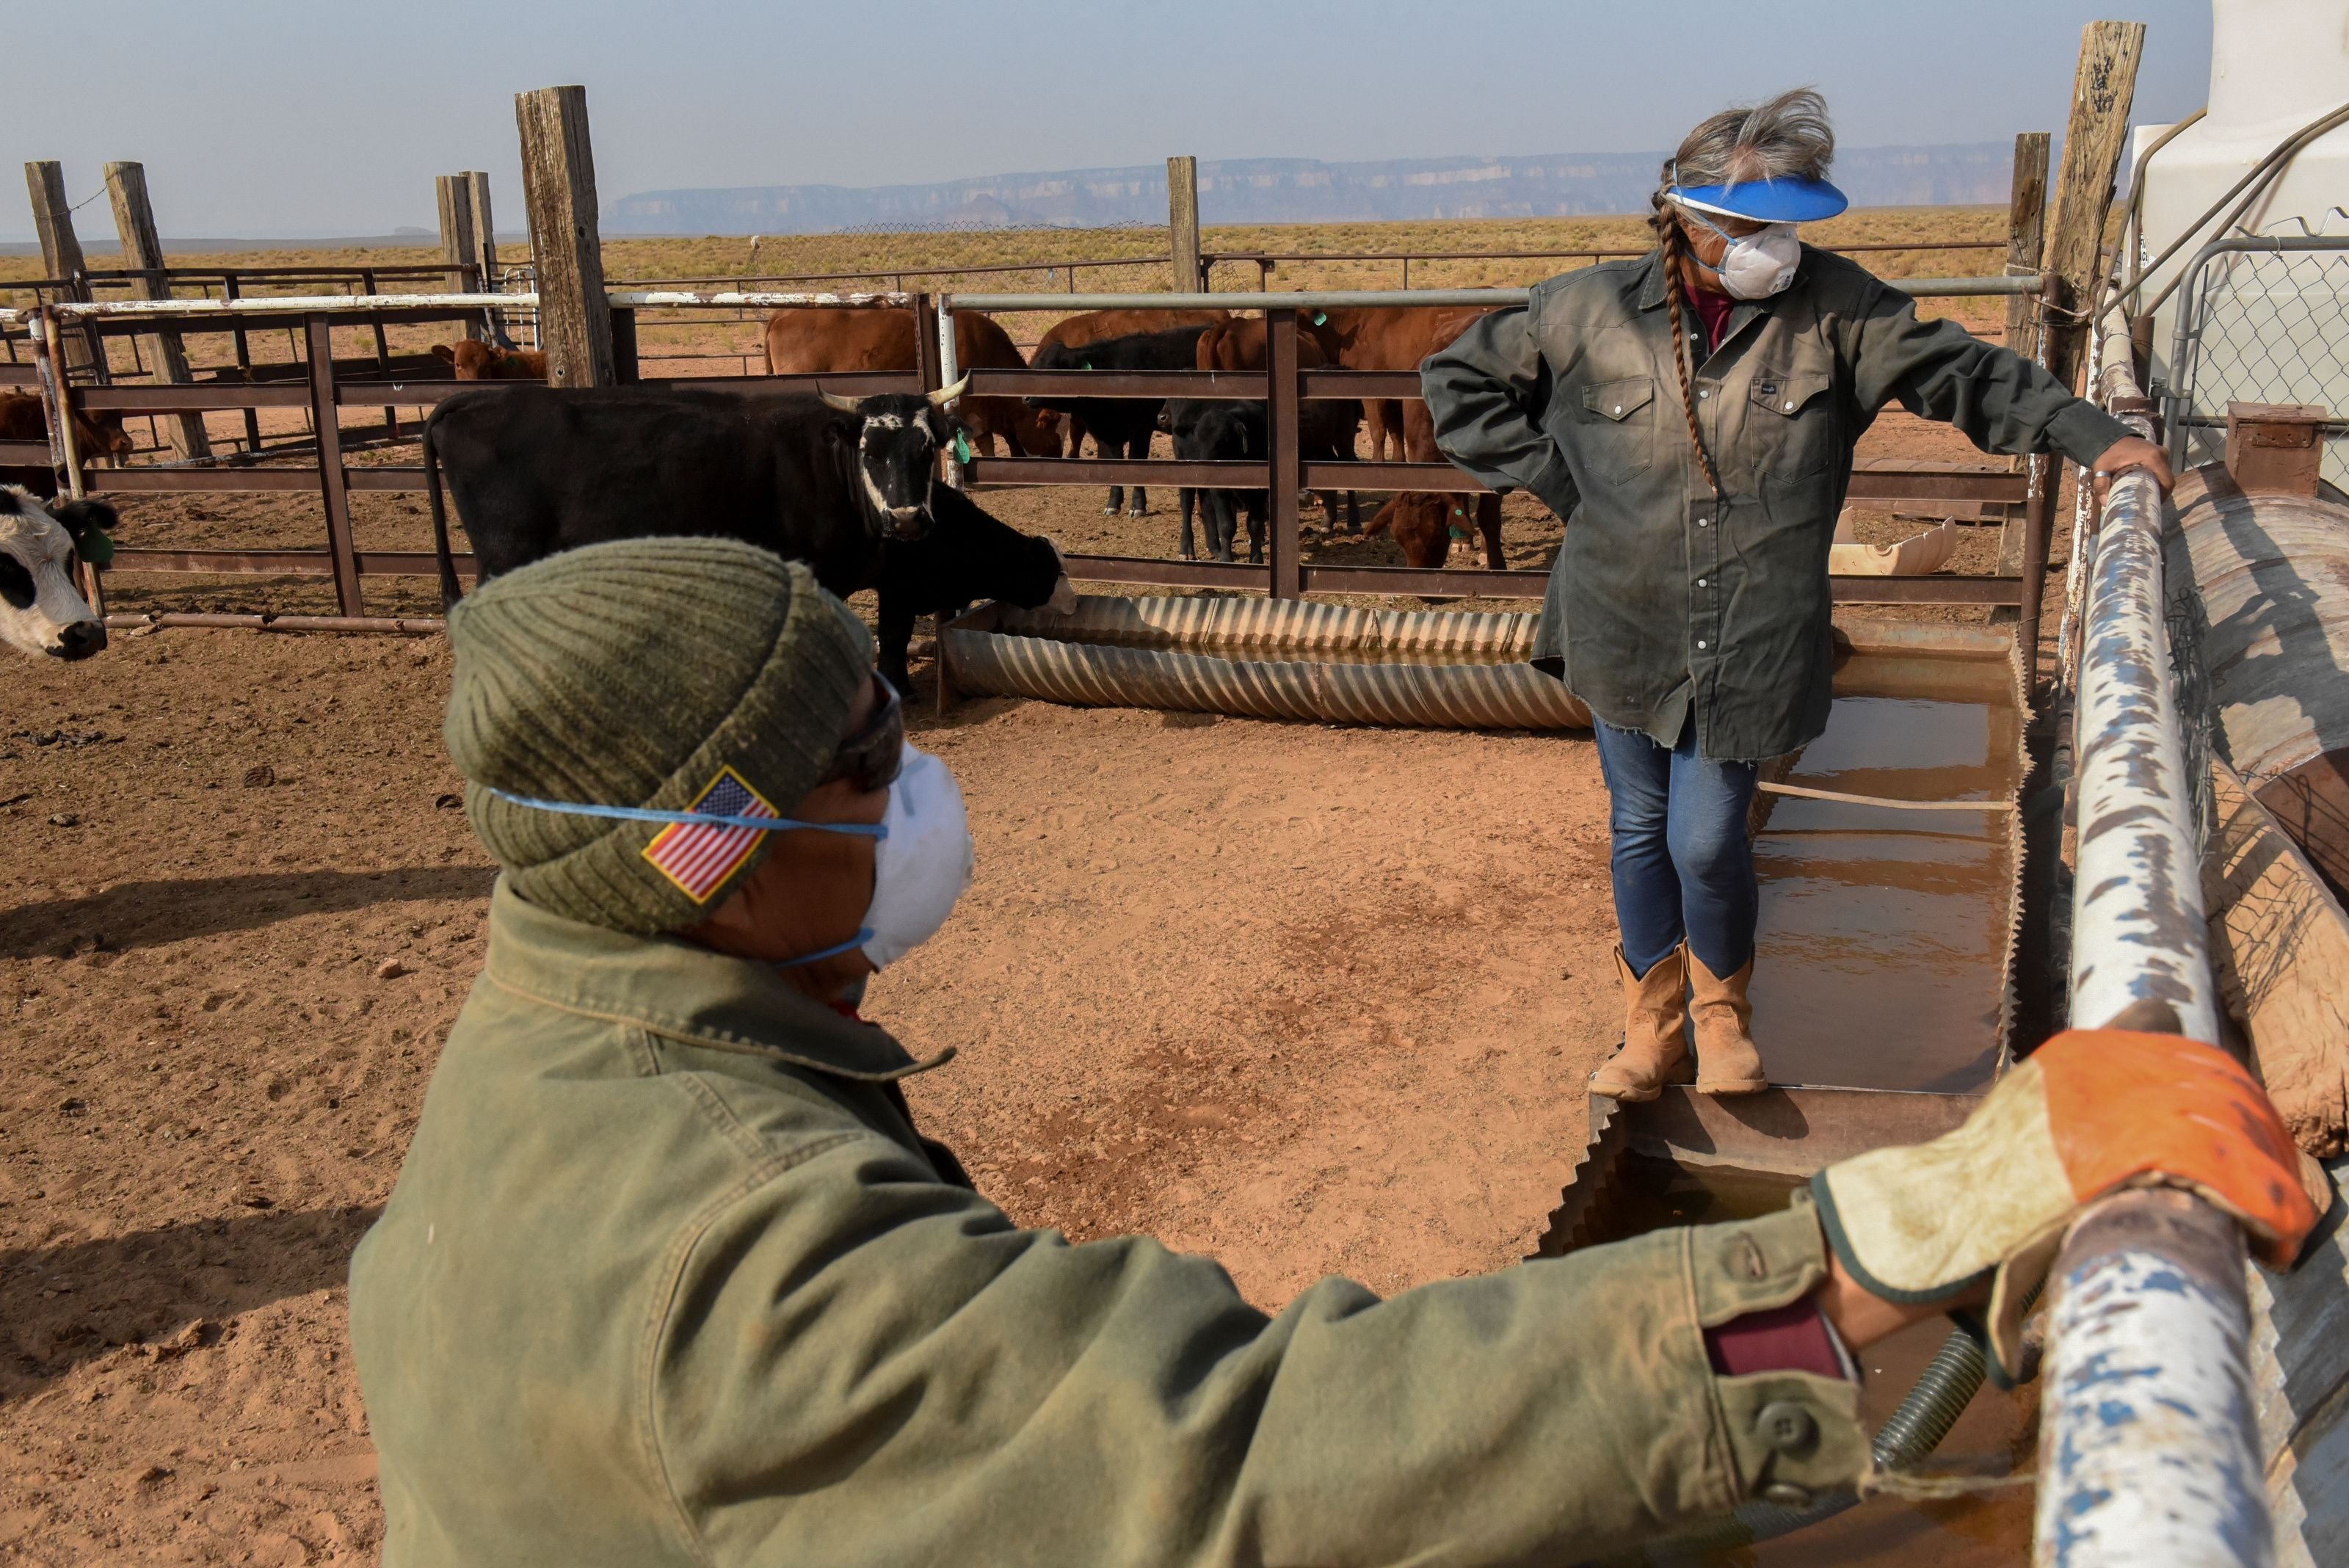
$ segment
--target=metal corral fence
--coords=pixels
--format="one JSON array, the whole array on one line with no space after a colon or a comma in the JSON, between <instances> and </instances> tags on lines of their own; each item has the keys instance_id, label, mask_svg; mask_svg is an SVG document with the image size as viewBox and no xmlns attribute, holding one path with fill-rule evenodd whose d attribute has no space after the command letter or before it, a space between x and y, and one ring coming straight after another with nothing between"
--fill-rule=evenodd
<instances>
[{"instance_id":1,"label":"metal corral fence","mask_svg":"<svg viewBox=\"0 0 2349 1568\"><path fill-rule=\"evenodd\" d=\"M2228 238L2205 244L2185 273L2163 403L2173 463L2197 465L2223 458L2228 403L2314 404L2329 409L2322 475L2338 487L2349 483L2349 235Z\"/></svg>"},{"instance_id":2,"label":"metal corral fence","mask_svg":"<svg viewBox=\"0 0 2349 1568\"><path fill-rule=\"evenodd\" d=\"M1301 559L1299 495L1308 490L1363 490L1481 494L1483 484L1444 462L1305 462L1300 452L1299 401L1319 399L1417 399L1417 373L1300 367L1299 312L1339 308L1520 305L1525 289L1087 296L1083 303L1097 309L1264 308L1270 324L1267 372L973 370L969 395L1245 399L1268 404L1268 462L979 457L967 466L969 482L980 484L1166 484L1269 490L1269 533L1266 565L1080 556L1068 557L1071 575L1096 581L1261 591L1277 599L1317 593L1539 598L1547 579L1544 571L1320 566ZM1866 504L2025 504L2024 562L2019 575L1836 577L1832 585L1837 602L2009 606L2019 610L2026 637L2034 636L2054 493L2019 472L1956 472L1922 466L1856 471L1847 497ZM961 294L940 297L936 326L942 374L955 379L952 314L960 309L1013 313L1054 308L1052 296ZM1904 280L1894 285L1917 296L2046 295L2051 284L2041 275Z\"/></svg>"},{"instance_id":3,"label":"metal corral fence","mask_svg":"<svg viewBox=\"0 0 2349 1568\"><path fill-rule=\"evenodd\" d=\"M347 629L397 628L366 613L366 577L436 576L436 558L429 551L361 551L354 541L349 497L356 493L424 492L422 464L350 466L345 460L356 446L341 420L345 408L381 408L398 440L418 440L421 423L412 418L401 428L398 410L421 412L459 389L507 388L521 383L457 381L428 357L429 376L385 375L369 360L335 358L334 331L439 321L471 322L485 309L535 308L534 295L449 294L58 303L29 311L0 310L0 329L25 329L32 362L0 367L0 385L36 386L49 417L47 442L0 442L0 465L49 466L69 493L316 493L322 504L325 539L316 546L263 549L117 549L110 569L139 573L324 576L334 581L338 616L303 618L303 624ZM105 338L171 327L188 332L256 331L285 326L299 331L304 356L299 381L85 386L65 372L67 341L80 328ZM264 446L229 461L161 462L94 469L76 444L75 413L191 415L235 410L249 423L271 409L299 411L311 432L306 462L284 461L294 449ZM917 342L930 341L926 302L914 296L615 291L610 296L618 338L638 308L727 310L807 306L911 307L919 311ZM719 390L827 390L854 396L940 385L934 366L925 372L743 378L695 378L687 385ZM203 621L233 625L262 617L214 617ZM460 571L473 568L470 555L459 555Z\"/></svg>"},{"instance_id":4,"label":"metal corral fence","mask_svg":"<svg viewBox=\"0 0 2349 1568\"><path fill-rule=\"evenodd\" d=\"M335 330L475 317L485 308L535 308L534 295L447 295L57 303L31 312L0 312L0 324L31 327L36 364L0 372L37 381L51 409L51 444L0 443L0 462L54 464L73 493L316 492L326 517L323 545L288 549L117 550L114 570L151 573L331 576L340 617L365 621L367 576L433 575L429 552L359 550L352 538L349 496L356 492L422 492L421 464L351 466L343 409L383 409L384 427L360 432L378 441L416 439L416 421L399 419L464 388L512 385L385 372L370 361L335 358ZM1227 295L1091 295L1079 297L1088 308L1264 308L1271 323L1268 372L973 370L970 395L1247 399L1268 404L1268 462L1182 462L1163 460L974 458L960 475L970 485L1149 484L1269 490L1271 523L1267 565L1081 555L1066 558L1071 576L1090 581L1262 592L1280 600L1312 593L1540 598L1545 571L1323 566L1301 558L1299 495L1305 489L1480 493L1485 487L1444 462L1304 462L1297 419L1302 399L1414 399L1421 390L1415 372L1303 369L1298 353L1299 309L1521 304L1522 288ZM957 309L1067 310L1061 295L862 295L613 289L608 296L621 378L648 385L746 393L821 389L854 396L937 389L954 380L951 314ZM920 362L909 372L642 379L635 347L641 311L734 311L806 306L909 309ZM2024 558L2020 575L1837 577L1838 602L2012 606L2034 634L2053 493L2021 473L1919 465L1855 472L1848 497L1873 505L2026 504ZM277 384L85 386L57 371L68 334L246 330L296 325L305 350L302 380ZM265 460L87 468L65 414L74 410L180 415L235 410L251 424L264 409L301 410L311 432L305 462L254 447ZM2044 277L1911 279L1898 286L1918 296L2045 295Z\"/></svg>"}]
</instances>

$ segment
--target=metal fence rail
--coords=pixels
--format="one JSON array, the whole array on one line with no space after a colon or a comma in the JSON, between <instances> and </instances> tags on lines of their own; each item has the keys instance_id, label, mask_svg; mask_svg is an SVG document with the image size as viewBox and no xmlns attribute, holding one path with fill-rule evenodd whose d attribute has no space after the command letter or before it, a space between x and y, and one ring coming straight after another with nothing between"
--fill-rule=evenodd
<instances>
[{"instance_id":1,"label":"metal fence rail","mask_svg":"<svg viewBox=\"0 0 2349 1568\"><path fill-rule=\"evenodd\" d=\"M2075 1225L2055 1264L2042 1408L2035 1562L2075 1567L2267 1564L2273 1544L2248 1364L2250 1327L2242 1233L2233 1220L2185 1192L2137 1189L2094 1204ZM2201 855L2171 678L2160 542L2165 502L2150 477L2138 471L2117 477L2102 509L2086 572L2077 689L2077 862L2074 887L2071 1017L2075 1026L2115 1026L2217 1041L2218 1021L2200 886ZM2103 379L2115 402L2136 398L2123 347Z\"/></svg>"},{"instance_id":2,"label":"metal fence rail","mask_svg":"<svg viewBox=\"0 0 2349 1568\"><path fill-rule=\"evenodd\" d=\"M389 363L333 358L336 328L471 318L486 308L533 309L535 293L457 293L58 303L33 310L0 310L0 326L30 328L54 431L47 452L0 452L0 461L49 462L76 494L88 485L119 493L239 491L318 493L326 524L320 546L242 550L119 549L115 567L127 572L330 576L342 616L366 617L365 578L432 574L428 552L360 550L351 535L350 494L424 490L419 464L350 465L359 445L415 440L417 425L398 411L427 410L457 390L514 384L460 382ZM1267 565L1072 555L1071 574L1092 581L1258 591L1283 599L1311 593L1540 598L1545 571L1321 565L1302 560L1298 496L1303 489L1482 493L1484 487L1444 462L1304 462L1296 415L1305 399L1416 398L1416 373L1306 369L1299 362L1299 307L1510 304L1525 290L1424 290L1234 295L1081 296L1086 306L1178 307L1202 303L1268 312L1270 373L973 371L968 389L975 396L1232 397L1266 401L1274 437L1268 462L1185 463L1149 460L977 458L961 470L970 484L1166 484L1268 490L1272 516ZM955 307L1067 308L1066 296L947 296L615 288L608 292L624 379L637 379L634 326L637 311L766 309L802 306L910 309L923 364L906 372L708 378L641 383L748 393L823 389L854 396L936 389L957 379L950 314ZM83 385L61 371L64 330L128 337L161 320L189 331L231 332L266 324L299 332L306 353L297 378L174 385ZM86 470L63 410L129 413L241 411L253 436L249 451L230 461ZM2046 528L2034 501L2037 543L2021 576L1839 578L1832 585L1838 602L2018 606L2031 635ZM2023 475L1928 466L1858 471L1847 493L1860 502L2023 504L2028 493ZM298 445L262 448L256 418L267 409L301 410L308 431ZM2037 278L1944 279L1951 291L2013 293L2041 286ZM347 407L383 409L381 431L354 434L339 421Z\"/></svg>"},{"instance_id":3,"label":"metal fence rail","mask_svg":"<svg viewBox=\"0 0 2349 1568\"><path fill-rule=\"evenodd\" d=\"M2335 486L2349 483L2349 235L2222 238L2202 246L2183 275L2163 407L2173 463L2181 467L2222 459L2228 402L2320 404L2331 409L2322 472Z\"/></svg>"}]
</instances>

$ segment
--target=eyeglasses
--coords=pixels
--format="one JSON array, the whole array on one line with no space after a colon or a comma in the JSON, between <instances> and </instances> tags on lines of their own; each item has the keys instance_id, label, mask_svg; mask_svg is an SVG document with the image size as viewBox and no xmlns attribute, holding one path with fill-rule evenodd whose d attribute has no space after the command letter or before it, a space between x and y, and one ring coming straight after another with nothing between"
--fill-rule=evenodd
<instances>
[{"instance_id":1,"label":"eyeglasses","mask_svg":"<svg viewBox=\"0 0 2349 1568\"><path fill-rule=\"evenodd\" d=\"M875 701L872 714L859 732L842 740L829 766L817 782L819 785L841 780L849 781L858 793L868 794L886 788L899 774L905 736L900 701L897 691L876 670L872 677Z\"/></svg>"}]
</instances>

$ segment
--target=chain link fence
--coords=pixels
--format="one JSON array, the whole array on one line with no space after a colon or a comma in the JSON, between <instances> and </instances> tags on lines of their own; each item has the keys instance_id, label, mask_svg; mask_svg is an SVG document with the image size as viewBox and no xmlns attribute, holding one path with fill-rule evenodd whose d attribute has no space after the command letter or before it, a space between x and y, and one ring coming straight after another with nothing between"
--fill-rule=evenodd
<instances>
[{"instance_id":1,"label":"chain link fence","mask_svg":"<svg viewBox=\"0 0 2349 1568\"><path fill-rule=\"evenodd\" d=\"M2223 459L2227 405L2230 402L2317 404L2330 410L2322 476L2333 484L2349 488L2349 235L2228 240L2208 245L2190 268L2183 286L2166 403L2172 458L2194 465Z\"/></svg>"}]
</instances>

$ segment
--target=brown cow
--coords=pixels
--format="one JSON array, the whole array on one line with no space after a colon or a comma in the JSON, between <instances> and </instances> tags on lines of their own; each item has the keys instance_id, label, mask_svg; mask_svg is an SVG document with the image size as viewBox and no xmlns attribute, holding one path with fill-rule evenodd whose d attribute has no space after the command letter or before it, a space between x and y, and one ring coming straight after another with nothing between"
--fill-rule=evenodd
<instances>
[{"instance_id":1,"label":"brown cow","mask_svg":"<svg viewBox=\"0 0 2349 1568\"><path fill-rule=\"evenodd\" d=\"M1399 307L1339 308L1324 312L1320 334L1333 361L1345 369L1416 371L1427 356L1449 345L1486 310L1483 307L1415 306ZM1365 400L1371 462L1385 461L1390 441L1399 457L1405 447L1402 400Z\"/></svg>"},{"instance_id":2,"label":"brown cow","mask_svg":"<svg viewBox=\"0 0 2349 1568\"><path fill-rule=\"evenodd\" d=\"M453 367L457 380L545 380L547 361L543 351L504 349L487 342L468 338L452 345L440 344L432 346L431 355Z\"/></svg>"},{"instance_id":3,"label":"brown cow","mask_svg":"<svg viewBox=\"0 0 2349 1568\"><path fill-rule=\"evenodd\" d=\"M1073 348L1120 337L1220 323L1230 318L1230 311L1217 308L1180 308L1162 310L1115 310L1087 312L1066 317L1047 329L1039 340L1038 349L1052 343ZM1078 414L1063 414L1068 455L1077 457L1086 431ZM1096 441L1096 456L1117 455L1102 452Z\"/></svg>"},{"instance_id":4,"label":"brown cow","mask_svg":"<svg viewBox=\"0 0 2349 1568\"><path fill-rule=\"evenodd\" d=\"M1475 306L1341 307L1324 312L1323 328L1337 363L1346 369L1416 372L1426 357L1448 346L1488 310ZM1471 519L1484 540L1487 565L1495 570L1504 567L1498 496L1478 495L1473 507L1458 493L1405 492L1393 496L1370 522L1365 532L1391 531L1412 566L1429 569L1445 565L1453 537L1468 537L1464 524ZM1415 400L1364 400L1371 462L1385 461L1390 444L1399 461L1442 462L1424 402Z\"/></svg>"},{"instance_id":5,"label":"brown cow","mask_svg":"<svg viewBox=\"0 0 2349 1568\"><path fill-rule=\"evenodd\" d=\"M1486 566L1495 570L1505 569L1499 496L1495 493L1402 492L1392 496L1364 528L1366 535L1390 530L1411 566L1433 569L1446 565L1453 539L1467 540L1466 524L1472 520L1484 543ZM1412 400L1402 402L1404 462L1443 461L1433 437L1433 420L1423 400Z\"/></svg>"},{"instance_id":6,"label":"brown cow","mask_svg":"<svg viewBox=\"0 0 2349 1568\"><path fill-rule=\"evenodd\" d=\"M131 455L135 446L119 410L92 412L77 408L73 410L75 452L85 463L98 457L119 461ZM46 443L48 439L47 420L37 394L14 391L0 394L0 441ZM18 484L45 501L57 495L57 472L46 463L0 465L0 483Z\"/></svg>"},{"instance_id":7,"label":"brown cow","mask_svg":"<svg viewBox=\"0 0 2349 1568\"><path fill-rule=\"evenodd\" d=\"M840 308L810 306L778 309L767 321L764 340L770 374L910 371L917 368L912 314L901 308ZM1000 436L1014 455L1058 458L1061 451L1057 419L1024 406L1017 397L965 397L955 410L986 455L994 455L996 437ZM955 312L957 370L1024 369L1026 361L1001 326L980 312Z\"/></svg>"}]
</instances>

